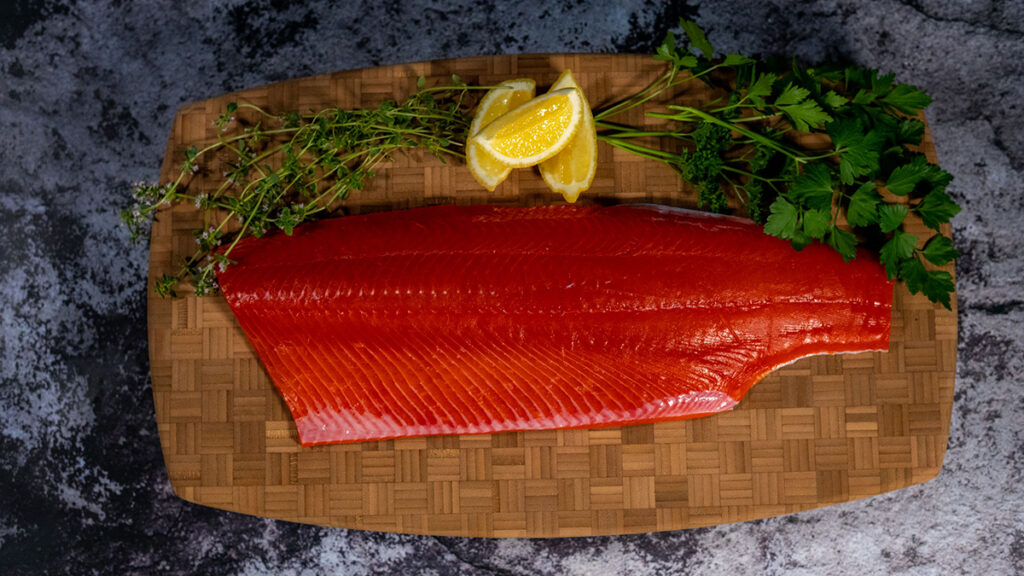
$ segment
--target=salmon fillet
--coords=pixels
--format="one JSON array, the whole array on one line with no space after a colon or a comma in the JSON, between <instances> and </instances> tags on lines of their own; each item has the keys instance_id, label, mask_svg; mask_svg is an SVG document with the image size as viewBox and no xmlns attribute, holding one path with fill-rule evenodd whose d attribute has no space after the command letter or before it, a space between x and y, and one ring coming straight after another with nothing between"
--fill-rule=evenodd
<instances>
[{"instance_id":1,"label":"salmon fillet","mask_svg":"<svg viewBox=\"0 0 1024 576\"><path fill-rule=\"evenodd\" d=\"M431 435L610 426L703 416L733 408L754 384L773 369L809 355L888 349L893 289L877 259L865 251L849 264L830 248L815 244L799 252L747 220L660 207L545 207L439 206L331 219L298 227L293 234L244 239L230 255L235 262L218 274L219 285L237 319L290 410L303 445Z\"/></svg>"}]
</instances>

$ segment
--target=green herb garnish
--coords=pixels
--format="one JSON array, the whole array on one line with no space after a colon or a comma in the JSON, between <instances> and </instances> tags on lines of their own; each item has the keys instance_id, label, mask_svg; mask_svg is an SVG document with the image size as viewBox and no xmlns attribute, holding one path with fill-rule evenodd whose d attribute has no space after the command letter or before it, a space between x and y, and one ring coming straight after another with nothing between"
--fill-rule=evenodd
<instances>
[{"instance_id":1,"label":"green herb garnish","mask_svg":"<svg viewBox=\"0 0 1024 576\"><path fill-rule=\"evenodd\" d=\"M290 235L296 226L326 212L335 202L346 199L352 190L359 190L381 162L389 160L395 152L423 148L443 160L448 156L462 157L469 124L464 98L472 88L453 74L452 85L426 88L422 76L417 85L418 91L401 103L387 100L374 109L345 110L333 108L302 114L294 111L278 116L252 105L231 103L217 120L218 140L202 149L193 146L185 151L186 159L175 182L163 185L136 184L133 193L137 203L120 214L135 241L148 233L151 218L158 209L180 202L192 202L203 214L205 226L193 232L197 248L174 275L166 274L155 285L158 294L176 296L175 288L181 281L190 281L197 296L209 293L216 288L216 269L229 266L231 249L245 236L261 236L274 229ZM213 193L190 192L187 186L192 176L203 168L205 160L225 162L224 180ZM244 111L256 117L245 123L235 117Z\"/></svg>"},{"instance_id":2,"label":"green herb garnish","mask_svg":"<svg viewBox=\"0 0 1024 576\"><path fill-rule=\"evenodd\" d=\"M785 66L732 53L714 60L714 49L695 22L679 22L687 37L680 43L670 32L653 57L669 64L666 73L642 91L595 114L600 139L615 147L665 163L698 188L698 206L716 212L727 212L729 193L742 205L750 218L764 225L765 233L790 241L797 251L815 241L825 242L849 261L855 257L858 244L877 249L890 279L903 279L911 293L923 292L930 300L949 308L954 285L950 273L926 265L943 266L959 256L950 239L939 231L961 208L944 192L953 177L911 148L921 143L925 125L917 117L931 99L916 87L894 83L894 77L852 66L804 67L795 62ZM666 111L646 113L668 123L669 128L639 129L612 122L614 117L696 79L709 86L715 98L701 106L666 105ZM914 216L935 232L926 241L904 231L905 219ZM641 138L673 142L677 151L641 144ZM839 226L839 215L844 215L849 229Z\"/></svg>"}]
</instances>

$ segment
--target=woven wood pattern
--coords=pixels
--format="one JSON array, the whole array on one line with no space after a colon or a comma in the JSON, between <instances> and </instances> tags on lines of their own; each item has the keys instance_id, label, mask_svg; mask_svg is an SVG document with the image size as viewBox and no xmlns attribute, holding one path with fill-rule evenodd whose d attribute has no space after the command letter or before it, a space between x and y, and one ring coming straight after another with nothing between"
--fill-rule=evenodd
<instances>
[{"instance_id":1,"label":"woven wood pattern","mask_svg":"<svg viewBox=\"0 0 1024 576\"><path fill-rule=\"evenodd\" d=\"M890 352L808 358L779 370L758 383L735 410L702 419L615 428L419 438L302 448L288 412L222 297L162 299L149 290L149 340L156 415L169 478L177 495L192 502L233 511L300 522L370 530L492 537L580 536L669 530L767 517L878 494L928 480L940 471L947 442L953 396L957 327L955 314L897 288ZM229 101L250 102L277 111L331 106L364 107L410 93L419 74L440 80L455 72L471 83L489 84L514 77L534 77L542 90L570 67L596 109L648 84L663 68L644 55L526 55L472 58L350 71L280 83L185 106L174 121L161 178L172 181L189 145L215 140L213 122ZM464 166L416 155L398 157L345 205L352 212L445 203L537 204L559 202L533 170L517 170L492 194L477 185ZM597 181L579 202L657 202L692 207L695 195L669 168L600 145ZM152 232L150 284L195 248L190 231L202 224L194 208L186 204L161 215ZM212 189L218 183L215 175L202 173L191 186ZM622 120L638 124L644 117L637 111ZM935 161L929 135L922 149ZM702 98L699 88L679 98Z\"/></svg>"}]
</instances>

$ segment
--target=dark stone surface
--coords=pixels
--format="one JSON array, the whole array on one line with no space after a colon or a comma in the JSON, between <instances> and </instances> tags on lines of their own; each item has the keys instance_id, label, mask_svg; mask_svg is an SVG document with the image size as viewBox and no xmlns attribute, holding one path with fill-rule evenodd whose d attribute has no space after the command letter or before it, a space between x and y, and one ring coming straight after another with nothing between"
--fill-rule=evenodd
<instances>
[{"instance_id":1,"label":"dark stone surface","mask_svg":"<svg viewBox=\"0 0 1024 576\"><path fill-rule=\"evenodd\" d=\"M1019 248L1024 204L1024 2L915 0L534 2L310 2L226 0L211 3L17 0L0 3L0 380L0 573L9 574L591 574L785 573L804 574L1024 574L1024 261ZM681 14L698 20L720 50L850 61L896 74L899 81L920 85L935 99L928 112L941 164L957 177L949 191L965 208L954 224L956 247L964 253L958 268L960 339L956 396L949 449L942 474L930 483L879 497L785 517L698 530L621 537L551 540L479 540L392 535L322 528L241 516L187 504L172 495L163 466L148 379L144 298L147 252L120 228L116 211L128 202L130 182L156 180L171 120L179 106L229 91L311 74L435 58L518 52L648 52Z\"/></svg>"}]
</instances>

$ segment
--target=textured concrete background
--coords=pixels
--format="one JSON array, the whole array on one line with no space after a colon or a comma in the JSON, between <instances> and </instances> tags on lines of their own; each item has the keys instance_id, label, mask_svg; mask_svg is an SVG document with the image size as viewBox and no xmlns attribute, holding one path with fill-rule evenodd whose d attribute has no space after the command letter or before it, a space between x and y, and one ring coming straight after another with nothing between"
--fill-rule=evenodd
<instances>
[{"instance_id":1,"label":"textured concrete background","mask_svg":"<svg viewBox=\"0 0 1024 576\"><path fill-rule=\"evenodd\" d=\"M7 574L504 574L1023 574L1024 566L1024 259L1019 250L1024 203L1024 3L993 0L693 1L403 2L395 1L293 4L280 0L225 0L210 2L0 1L0 501L0 572ZM895 73L899 81L920 85L936 100L928 110L941 164L957 177L949 190L965 209L954 222L956 247L964 253L958 265L960 340L956 397L948 455L941 476L924 485L874 498L790 516L713 528L636 536L556 540L475 540L394 535L327 529L235 515L187 504L172 495L162 462L148 379L144 297L147 248L130 244L116 217L134 180L156 180L171 120L179 106L229 91L316 73L436 58L523 52L648 52L681 14L699 21L720 50L791 55L812 63L837 58Z\"/></svg>"}]
</instances>

